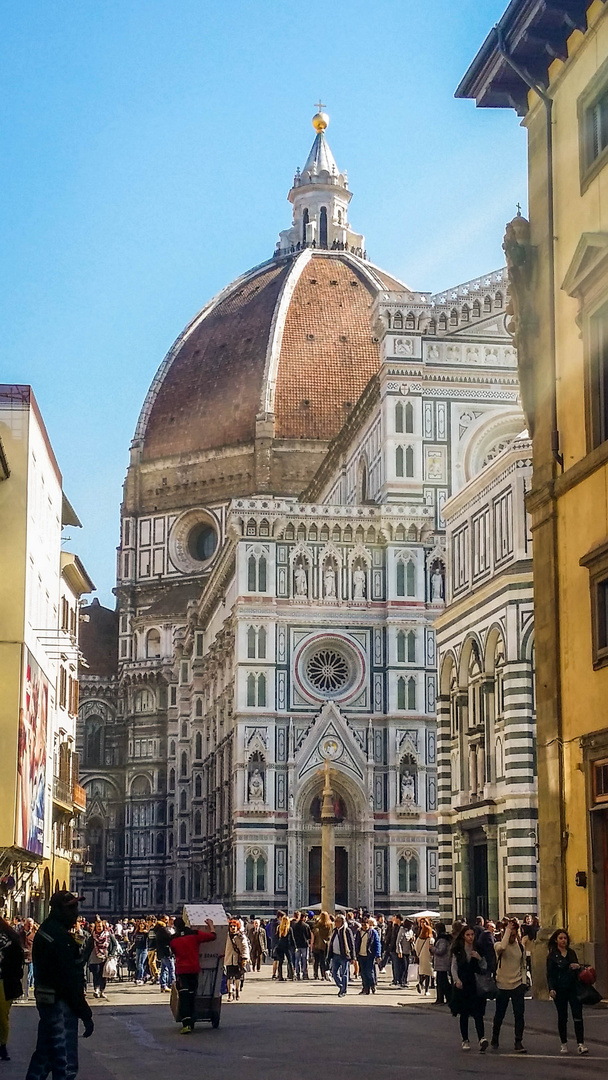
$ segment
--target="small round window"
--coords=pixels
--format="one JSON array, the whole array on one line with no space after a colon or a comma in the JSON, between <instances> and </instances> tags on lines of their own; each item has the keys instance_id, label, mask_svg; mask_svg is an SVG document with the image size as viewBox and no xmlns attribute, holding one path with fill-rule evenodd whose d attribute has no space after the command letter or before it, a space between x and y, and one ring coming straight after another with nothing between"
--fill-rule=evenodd
<instances>
[{"instance_id":1,"label":"small round window","mask_svg":"<svg viewBox=\"0 0 608 1080\"><path fill-rule=\"evenodd\" d=\"M210 559L216 550L217 544L217 534L214 528L207 523L203 522L195 526L191 531L188 537L188 550L191 557L198 562L204 562Z\"/></svg>"}]
</instances>

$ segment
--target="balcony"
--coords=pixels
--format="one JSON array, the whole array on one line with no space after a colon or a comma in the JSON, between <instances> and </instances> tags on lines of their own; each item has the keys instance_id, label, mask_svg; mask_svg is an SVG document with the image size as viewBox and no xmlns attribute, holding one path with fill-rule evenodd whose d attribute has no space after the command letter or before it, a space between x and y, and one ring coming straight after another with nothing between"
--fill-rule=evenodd
<instances>
[{"instance_id":1,"label":"balcony","mask_svg":"<svg viewBox=\"0 0 608 1080\"><path fill-rule=\"evenodd\" d=\"M71 784L55 776L53 776L53 801L63 809L71 813L73 810L73 789Z\"/></svg>"}]
</instances>

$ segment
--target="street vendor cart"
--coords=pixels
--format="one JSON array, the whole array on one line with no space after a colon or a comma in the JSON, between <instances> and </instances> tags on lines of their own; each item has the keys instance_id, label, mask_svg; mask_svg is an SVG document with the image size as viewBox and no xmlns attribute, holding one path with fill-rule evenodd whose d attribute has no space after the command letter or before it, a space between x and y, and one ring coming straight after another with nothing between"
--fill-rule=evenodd
<instances>
[{"instance_id":1,"label":"street vendor cart","mask_svg":"<svg viewBox=\"0 0 608 1080\"><path fill-rule=\"evenodd\" d=\"M200 969L195 1004L194 1021L209 1021L214 1028L219 1027L221 1011L224 962L228 932L228 922L224 908L220 905L184 905L183 918L186 924L196 930L207 930L206 919L212 919L216 936L214 941L201 943L199 947L199 959ZM174 984L171 993L171 1009L176 1022L181 1022L177 989Z\"/></svg>"}]
</instances>

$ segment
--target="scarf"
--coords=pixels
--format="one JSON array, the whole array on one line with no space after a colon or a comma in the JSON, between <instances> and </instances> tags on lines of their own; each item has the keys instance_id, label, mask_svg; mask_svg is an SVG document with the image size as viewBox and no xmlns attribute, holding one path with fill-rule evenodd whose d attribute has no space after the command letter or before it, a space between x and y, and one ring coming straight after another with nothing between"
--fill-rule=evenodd
<instances>
[{"instance_id":1,"label":"scarf","mask_svg":"<svg viewBox=\"0 0 608 1080\"><path fill-rule=\"evenodd\" d=\"M110 937L109 930L104 929L99 932L93 929L93 937L95 952L100 960L105 960L108 956Z\"/></svg>"}]
</instances>

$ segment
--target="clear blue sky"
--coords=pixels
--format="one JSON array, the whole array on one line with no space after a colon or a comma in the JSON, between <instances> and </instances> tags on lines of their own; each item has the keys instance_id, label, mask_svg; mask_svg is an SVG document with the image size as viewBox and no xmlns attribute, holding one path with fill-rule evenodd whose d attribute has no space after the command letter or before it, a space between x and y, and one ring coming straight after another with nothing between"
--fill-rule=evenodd
<instances>
[{"instance_id":1,"label":"clear blue sky","mask_svg":"<svg viewBox=\"0 0 608 1080\"><path fill-rule=\"evenodd\" d=\"M1 1L3 32L0 43L1 185L0 381L32 383L64 476L64 486L85 526L70 533L105 603L112 603L120 499L130 440L146 390L169 345L203 303L240 273L271 255L279 230L291 222L286 196L296 166L303 164L313 138L312 106L321 94L330 115L329 141L340 168L349 169L352 227L365 233L369 257L416 288L439 290L501 266L503 227L526 197L525 134L513 112L475 109L474 103L455 101L452 93L482 41L507 4L505 0L344 0L305 6L284 0L108 0L99 3L53 0Z\"/></svg>"}]
</instances>

